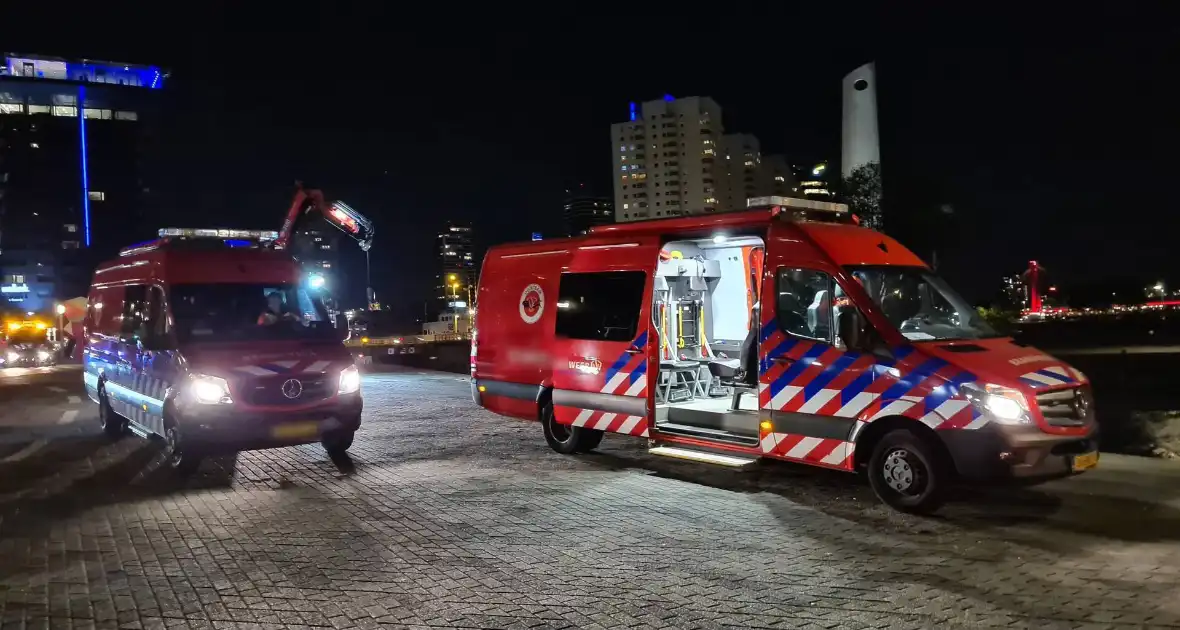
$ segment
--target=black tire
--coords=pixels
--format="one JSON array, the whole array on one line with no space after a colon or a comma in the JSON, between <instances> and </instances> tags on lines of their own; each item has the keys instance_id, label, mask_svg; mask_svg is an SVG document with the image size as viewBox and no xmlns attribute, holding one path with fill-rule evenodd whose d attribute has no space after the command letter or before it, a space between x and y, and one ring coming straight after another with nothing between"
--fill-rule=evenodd
<instances>
[{"instance_id":1,"label":"black tire","mask_svg":"<svg viewBox=\"0 0 1180 630\"><path fill-rule=\"evenodd\" d=\"M126 419L116 413L110 403L105 389L105 385L100 383L98 387L97 395L98 401L100 426L104 434L111 439L116 439L124 435L127 429L127 423Z\"/></svg>"},{"instance_id":2,"label":"black tire","mask_svg":"<svg viewBox=\"0 0 1180 630\"><path fill-rule=\"evenodd\" d=\"M603 432L582 427L574 427L560 424L556 420L552 404L547 402L541 413L541 421L546 441L553 450L563 454L571 454L588 451L596 448L601 441Z\"/></svg>"},{"instance_id":3,"label":"black tire","mask_svg":"<svg viewBox=\"0 0 1180 630\"><path fill-rule=\"evenodd\" d=\"M345 454L352 445L354 440L355 431L349 431L341 430L327 433L322 437L321 444L330 457L336 457Z\"/></svg>"},{"instance_id":4,"label":"black tire","mask_svg":"<svg viewBox=\"0 0 1180 630\"><path fill-rule=\"evenodd\" d=\"M185 443L182 430L176 422L166 420L164 437L165 447L165 462L168 468L172 470L178 476L187 476L197 471L203 458L200 452Z\"/></svg>"},{"instance_id":5,"label":"black tire","mask_svg":"<svg viewBox=\"0 0 1180 630\"><path fill-rule=\"evenodd\" d=\"M578 452L588 452L592 451L598 447L604 438L605 432L600 430L580 429L583 435L581 443L578 448Z\"/></svg>"},{"instance_id":6,"label":"black tire","mask_svg":"<svg viewBox=\"0 0 1180 630\"><path fill-rule=\"evenodd\" d=\"M940 451L918 435L908 430L898 429L885 434L874 447L867 472L872 489L882 501L898 510L916 514L930 514L940 508L945 501L952 474L951 469Z\"/></svg>"}]
</instances>

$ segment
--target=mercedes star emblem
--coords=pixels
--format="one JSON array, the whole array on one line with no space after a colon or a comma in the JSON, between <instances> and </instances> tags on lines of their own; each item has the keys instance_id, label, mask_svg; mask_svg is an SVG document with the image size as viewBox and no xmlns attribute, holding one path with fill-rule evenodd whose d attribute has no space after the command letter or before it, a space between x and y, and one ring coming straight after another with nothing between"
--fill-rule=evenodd
<instances>
[{"instance_id":1,"label":"mercedes star emblem","mask_svg":"<svg viewBox=\"0 0 1180 630\"><path fill-rule=\"evenodd\" d=\"M289 379L283 383L281 390L284 396L289 399L294 399L299 397L303 390L303 385L298 379Z\"/></svg>"}]
</instances>

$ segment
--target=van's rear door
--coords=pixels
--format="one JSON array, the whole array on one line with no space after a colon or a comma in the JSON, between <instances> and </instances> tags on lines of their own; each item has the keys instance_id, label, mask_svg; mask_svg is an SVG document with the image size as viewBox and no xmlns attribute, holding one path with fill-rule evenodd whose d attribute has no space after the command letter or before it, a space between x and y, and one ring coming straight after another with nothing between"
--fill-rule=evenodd
<instances>
[{"instance_id":1,"label":"van's rear door","mask_svg":"<svg viewBox=\"0 0 1180 630\"><path fill-rule=\"evenodd\" d=\"M650 330L654 272L659 256L659 240L652 236L609 241L588 241L572 252L569 266L562 273L556 302L555 333L553 349L553 400L556 421L561 424L647 437L652 413L649 392L654 392L652 363L657 345Z\"/></svg>"}]
</instances>

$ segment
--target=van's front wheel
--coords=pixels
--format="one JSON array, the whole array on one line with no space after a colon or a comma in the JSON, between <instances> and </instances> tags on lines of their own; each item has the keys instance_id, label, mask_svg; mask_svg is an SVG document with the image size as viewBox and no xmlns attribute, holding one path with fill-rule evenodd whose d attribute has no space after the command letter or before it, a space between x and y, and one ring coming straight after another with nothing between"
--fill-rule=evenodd
<instances>
[{"instance_id":1,"label":"van's front wheel","mask_svg":"<svg viewBox=\"0 0 1180 630\"><path fill-rule=\"evenodd\" d=\"M898 510L919 514L928 514L934 512L945 502L948 486L951 481L951 469L940 453L919 436L907 430L901 429L886 433L875 446L869 463L868 474L871 486L880 499Z\"/></svg>"},{"instance_id":2,"label":"van's front wheel","mask_svg":"<svg viewBox=\"0 0 1180 630\"><path fill-rule=\"evenodd\" d=\"M115 412L109 400L104 384L99 384L97 391L97 395L99 410L99 417L101 429L106 436L112 439L118 438L125 433L127 424L125 420Z\"/></svg>"},{"instance_id":3,"label":"van's front wheel","mask_svg":"<svg viewBox=\"0 0 1180 630\"><path fill-rule=\"evenodd\" d=\"M553 450L563 454L571 454L592 450L602 441L603 431L565 425L558 423L551 403L547 403L541 413L541 421L546 441Z\"/></svg>"}]
</instances>

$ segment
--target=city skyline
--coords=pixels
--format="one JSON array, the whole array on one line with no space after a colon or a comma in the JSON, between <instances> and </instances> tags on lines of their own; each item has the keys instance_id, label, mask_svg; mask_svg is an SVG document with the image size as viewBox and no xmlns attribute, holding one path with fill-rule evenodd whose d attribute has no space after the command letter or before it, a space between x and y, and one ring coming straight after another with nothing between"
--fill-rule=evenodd
<instances>
[{"instance_id":1,"label":"city skyline","mask_svg":"<svg viewBox=\"0 0 1180 630\"><path fill-rule=\"evenodd\" d=\"M1150 60L1163 58L1161 38L1144 35L1146 24L1119 22L1105 25L1103 41L1055 32L1050 46L1034 20L981 19L987 38L943 15L900 17L877 11L839 20L846 45L832 49L828 36L806 35L796 45L813 53L798 71L758 73L783 52L775 41L745 40L747 68L734 68L732 60L701 54L661 71L620 72L602 51L570 49L556 33L534 32L495 38L458 25L465 37L438 40L424 34L370 37L362 30L342 44L341 54L359 59L428 58L429 63L388 74L313 58L297 65L278 61L303 57L278 30L250 30L249 9L243 9L244 26L216 48L205 46L203 38L150 35L118 43L95 36L56 40L31 31L10 47L86 57L158 61L175 70L165 94L173 108L163 137L170 176L159 184L153 225L221 225L245 228L269 227L295 179L308 179L360 209L384 227L372 251L373 283L381 296L411 295L421 300L435 289L434 278L417 279L405 271L432 258L432 239L442 218L470 222L487 244L563 232L562 182L581 180L608 191L609 125L627 118L628 104L675 95L709 95L725 106L726 128L754 133L765 155L784 154L796 165L826 161L839 172L842 78L867 61L876 60L887 230L929 261L937 250L940 271L972 299L989 295L1001 274L1035 257L1063 275L1112 278L1143 273L1180 275L1167 238L1175 224L1174 212L1117 213L1128 220L1103 219L1127 204L1128 189L1094 173L1125 173L1151 181L1167 175L1174 130L1150 122L1165 119L1166 95ZM314 109L292 106L290 86L309 85L346 106ZM389 84L414 97L382 101L385 107L358 113L363 91ZM473 103L443 90L460 84L468 94L539 94L539 102L495 97ZM345 249L340 263L359 277L365 257ZM1092 270L1090 251L1117 250L1109 264ZM1104 85L1136 85L1136 99L1117 98ZM356 16L327 15L325 25L356 26ZM199 21L210 33L224 30L216 20ZM590 19L577 28L588 33L603 26ZM362 287L348 303L364 303ZM1139 203L1167 206L1167 199Z\"/></svg>"}]
</instances>

